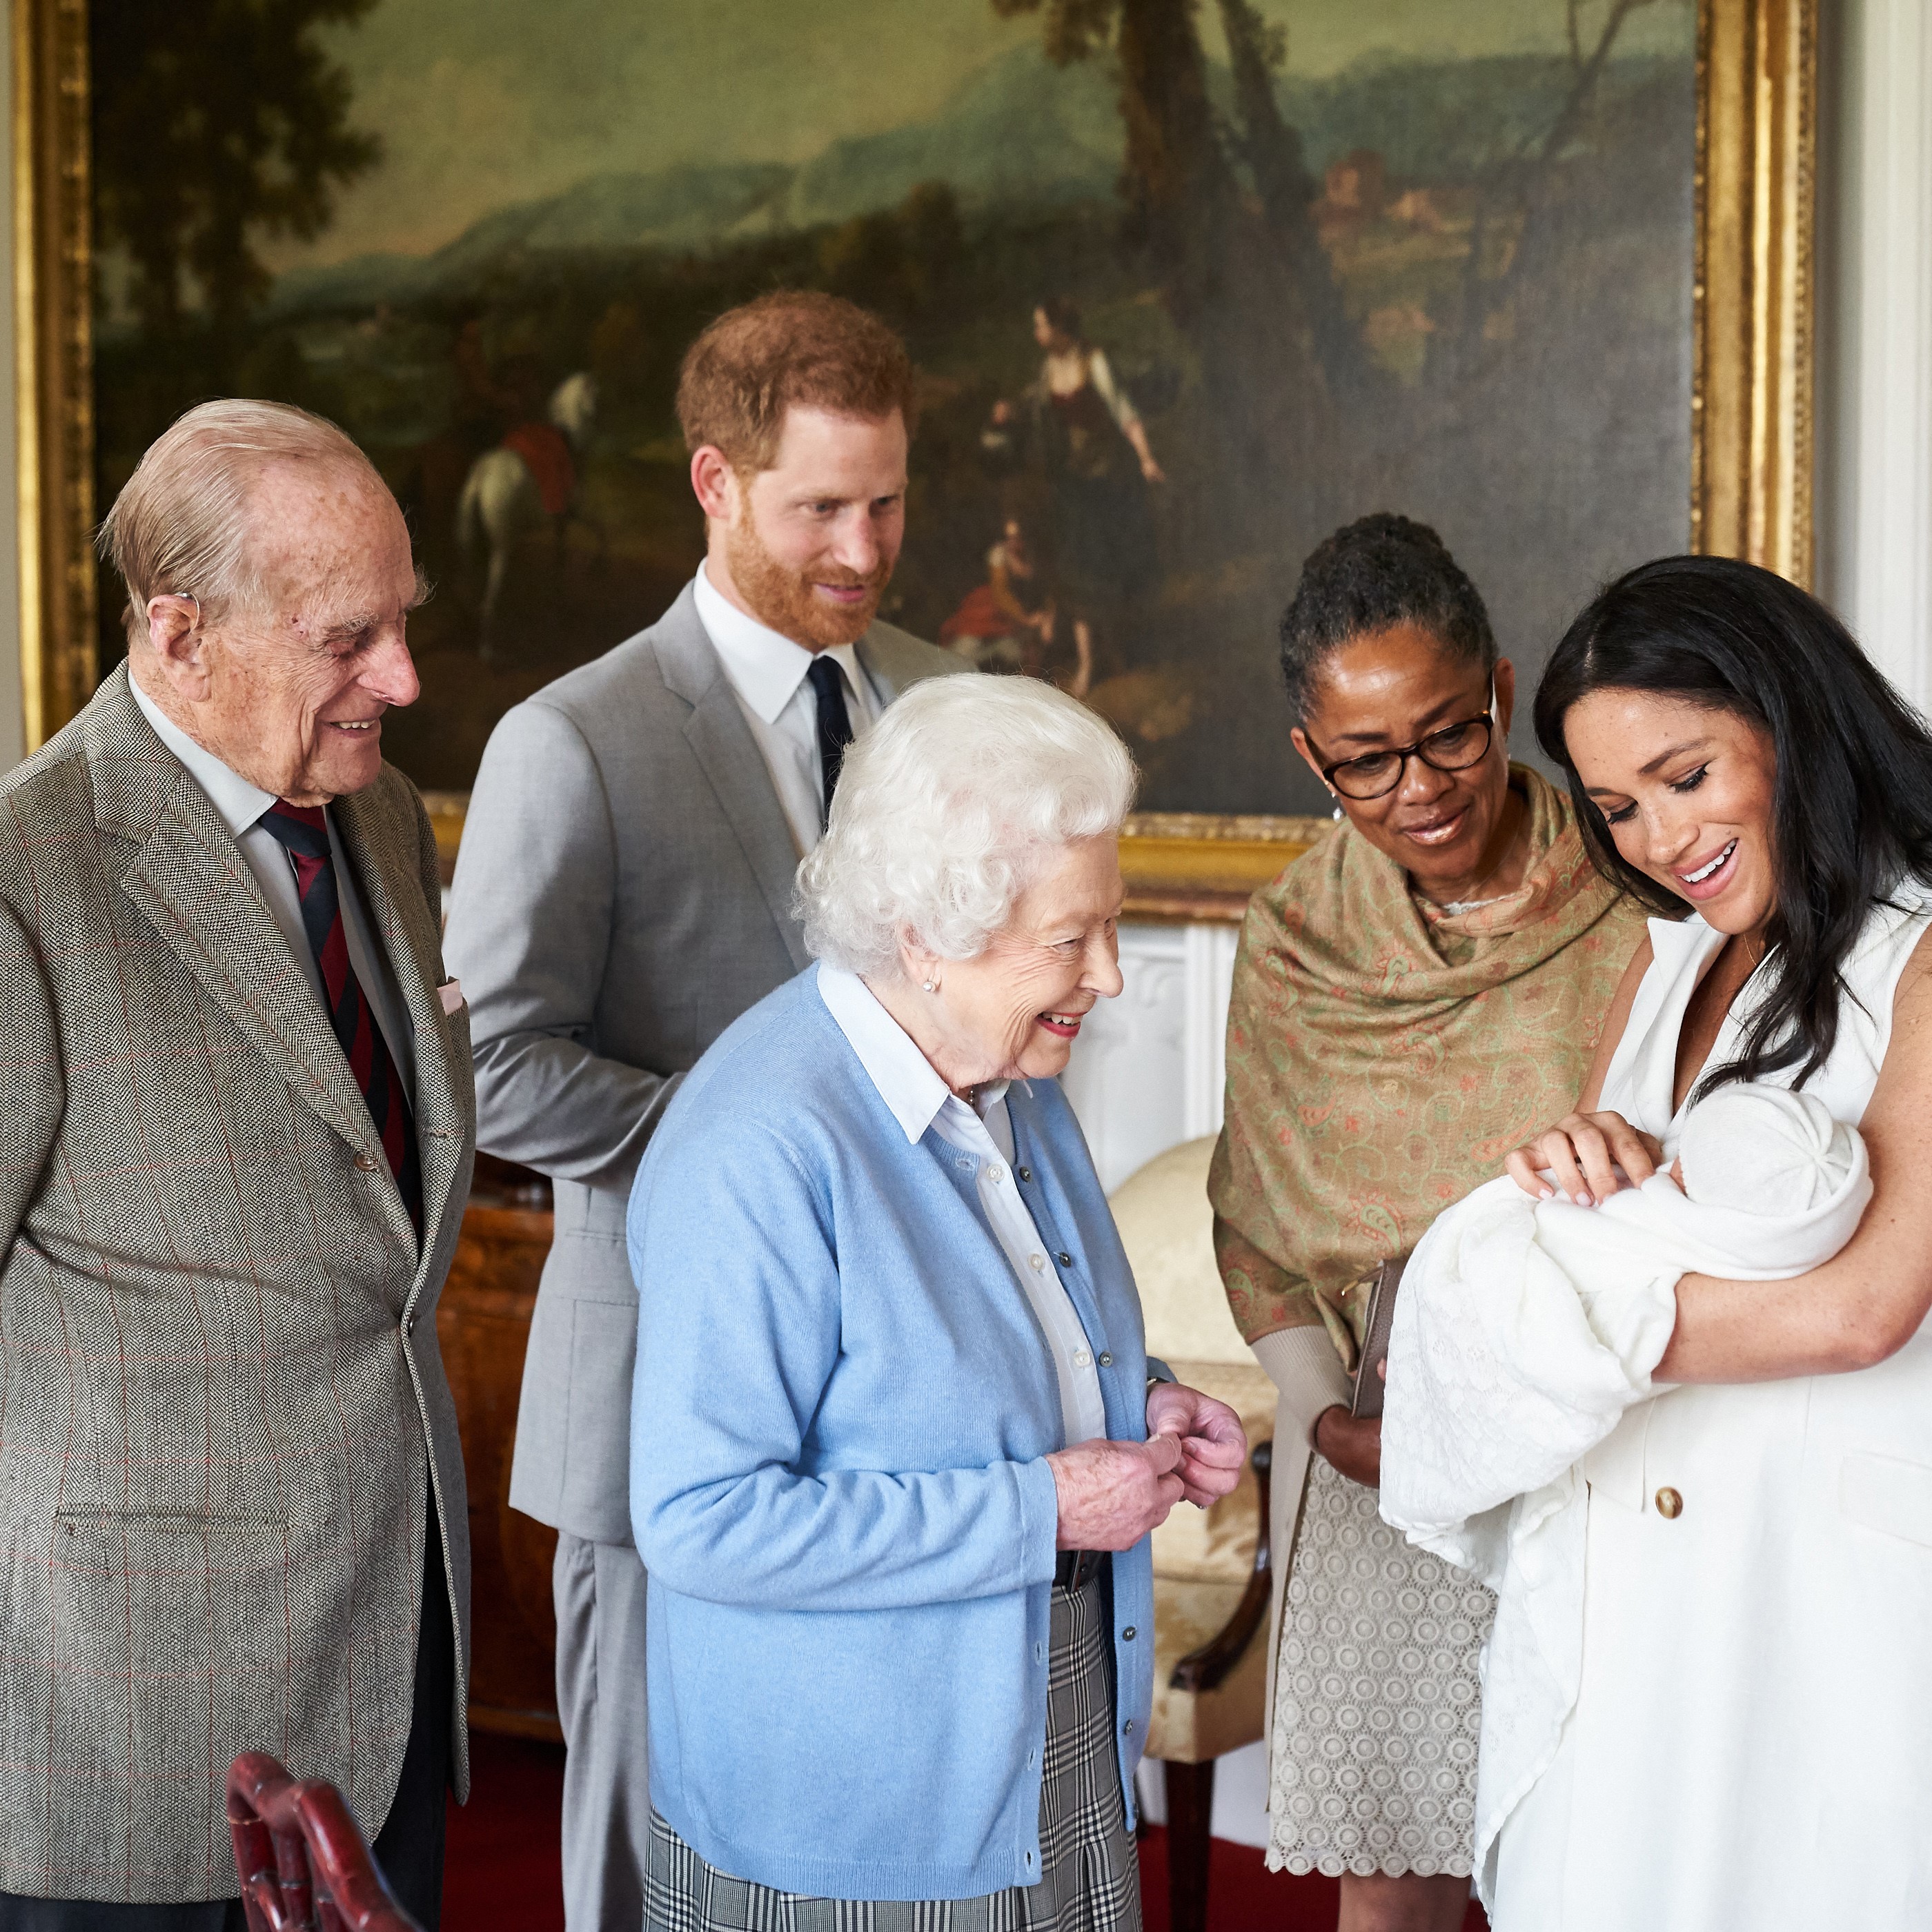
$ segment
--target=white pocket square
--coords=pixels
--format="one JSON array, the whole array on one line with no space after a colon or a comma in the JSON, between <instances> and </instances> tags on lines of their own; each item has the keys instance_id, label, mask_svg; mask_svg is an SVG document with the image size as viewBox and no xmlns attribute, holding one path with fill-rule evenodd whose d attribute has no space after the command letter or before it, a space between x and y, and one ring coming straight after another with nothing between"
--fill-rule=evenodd
<instances>
[{"instance_id":1,"label":"white pocket square","mask_svg":"<svg viewBox=\"0 0 1932 1932\"><path fill-rule=\"evenodd\" d=\"M454 1014L462 1007L465 1001L459 980L452 979L440 985L436 989L443 1012L447 1016Z\"/></svg>"}]
</instances>

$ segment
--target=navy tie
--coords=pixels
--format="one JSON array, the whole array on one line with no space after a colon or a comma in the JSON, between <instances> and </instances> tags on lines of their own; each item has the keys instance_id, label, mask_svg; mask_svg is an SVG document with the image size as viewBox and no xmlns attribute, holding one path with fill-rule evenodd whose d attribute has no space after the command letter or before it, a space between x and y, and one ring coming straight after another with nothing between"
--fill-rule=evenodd
<instances>
[{"instance_id":1,"label":"navy tie","mask_svg":"<svg viewBox=\"0 0 1932 1932\"><path fill-rule=\"evenodd\" d=\"M824 813L828 820L844 750L853 740L854 733L844 697L839 664L827 654L814 655L806 673L815 693L819 754L822 772Z\"/></svg>"},{"instance_id":2,"label":"navy tie","mask_svg":"<svg viewBox=\"0 0 1932 1932\"><path fill-rule=\"evenodd\" d=\"M350 960L328 832L323 808L298 806L278 800L258 822L289 850L295 869L304 928L323 981L331 1024L359 1088L420 1241L424 1226L422 1182L416 1136L398 1070Z\"/></svg>"}]
</instances>

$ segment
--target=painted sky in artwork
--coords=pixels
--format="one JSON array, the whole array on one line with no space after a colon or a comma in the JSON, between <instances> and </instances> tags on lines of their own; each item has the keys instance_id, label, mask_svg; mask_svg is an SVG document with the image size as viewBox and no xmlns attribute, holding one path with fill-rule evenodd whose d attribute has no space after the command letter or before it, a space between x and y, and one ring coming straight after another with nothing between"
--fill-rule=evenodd
<instances>
[{"instance_id":1,"label":"painted sky in artwork","mask_svg":"<svg viewBox=\"0 0 1932 1932\"><path fill-rule=\"evenodd\" d=\"M382 135L385 160L341 197L334 221L318 242L266 250L272 265L324 264L374 252L434 250L497 208L556 193L590 175L693 162L808 160L833 135L866 135L921 121L986 63L1038 39L1037 16L1000 20L986 0L382 0L361 25L326 37L354 83L356 121ZM1315 79L1390 50L1420 58L1561 52L1566 44L1566 0L1256 0L1262 14L1288 28L1290 70ZM1689 29L1690 0L1647 0L1625 24L1618 51L1681 50ZM1587 44L1606 0L1584 0L1580 25ZM1210 5L1199 16L1210 57L1220 55Z\"/></svg>"}]
</instances>

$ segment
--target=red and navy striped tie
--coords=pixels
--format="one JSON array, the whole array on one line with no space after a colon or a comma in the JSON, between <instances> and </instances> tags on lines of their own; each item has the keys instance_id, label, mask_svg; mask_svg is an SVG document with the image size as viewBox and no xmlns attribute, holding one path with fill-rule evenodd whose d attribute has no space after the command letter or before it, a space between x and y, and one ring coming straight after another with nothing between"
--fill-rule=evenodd
<instances>
[{"instance_id":1,"label":"red and navy striped tie","mask_svg":"<svg viewBox=\"0 0 1932 1932\"><path fill-rule=\"evenodd\" d=\"M259 823L288 850L294 866L306 934L321 973L332 1026L358 1084L419 1239L423 1228L422 1181L416 1135L396 1066L350 962L324 808L296 806L279 800L264 812Z\"/></svg>"}]
</instances>

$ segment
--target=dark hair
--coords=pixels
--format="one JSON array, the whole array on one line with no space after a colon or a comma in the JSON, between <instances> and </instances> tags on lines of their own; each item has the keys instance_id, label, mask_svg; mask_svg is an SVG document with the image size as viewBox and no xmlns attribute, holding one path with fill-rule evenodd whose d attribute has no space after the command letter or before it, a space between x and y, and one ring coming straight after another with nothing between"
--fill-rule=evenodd
<instances>
[{"instance_id":1,"label":"dark hair","mask_svg":"<svg viewBox=\"0 0 1932 1932\"><path fill-rule=\"evenodd\" d=\"M1053 295L1039 300L1035 305L1037 310L1045 315L1051 327L1076 343L1085 346L1082 311L1075 299L1064 295Z\"/></svg>"},{"instance_id":2,"label":"dark hair","mask_svg":"<svg viewBox=\"0 0 1932 1932\"><path fill-rule=\"evenodd\" d=\"M1865 656L1843 624L1817 600L1770 571L1730 559L1686 556L1662 559L1634 569L1605 588L1569 627L1543 676L1534 706L1537 739L1547 756L1564 767L1586 848L1600 872L1654 910L1681 915L1686 902L1620 857L1603 814L1586 795L1567 746L1564 722L1571 707L1588 693L1606 688L1656 693L1744 718L1769 734L1774 760L1772 852L1777 901L1766 930L1768 988L1749 1016L1737 1056L1700 1083L1698 1099L1719 1085L1797 1066L1799 1087L1823 1065L1836 1042L1845 987L1840 969L1870 914L1908 877L1932 883L1932 733Z\"/></svg>"},{"instance_id":3,"label":"dark hair","mask_svg":"<svg viewBox=\"0 0 1932 1932\"><path fill-rule=\"evenodd\" d=\"M1280 662L1292 706L1298 718L1305 716L1314 676L1328 658L1352 640L1403 623L1414 624L1432 634L1450 654L1493 670L1498 654L1487 613L1480 595L1433 529L1397 514L1384 512L1365 516L1334 532L1310 555L1280 626Z\"/></svg>"}]
</instances>

